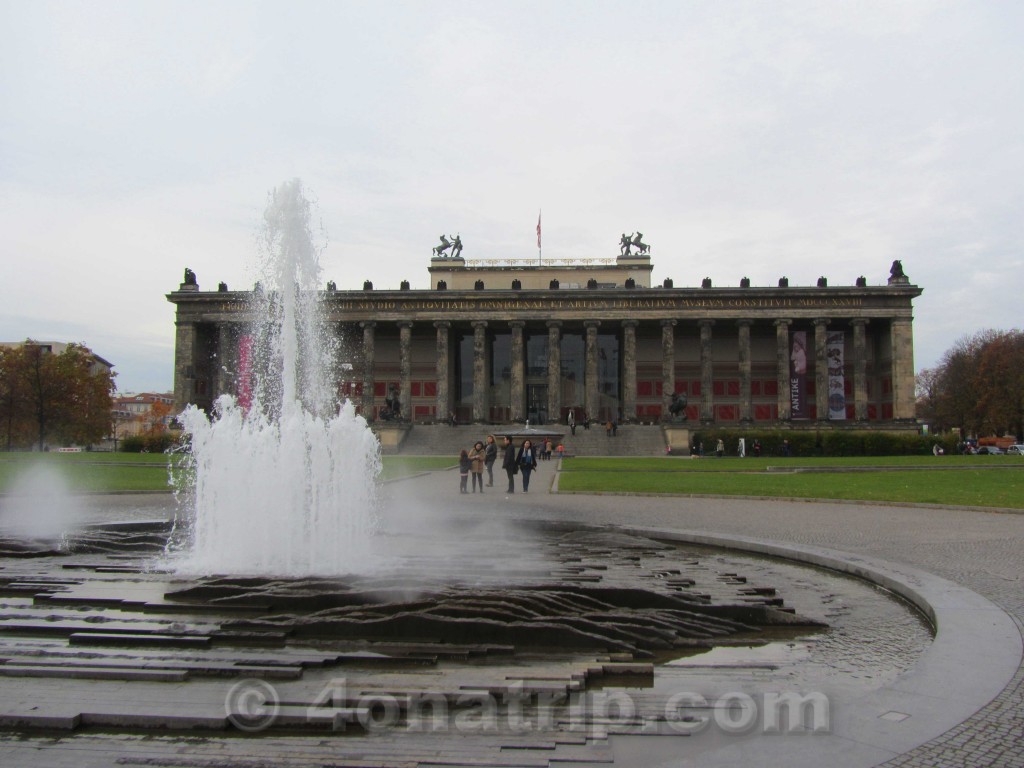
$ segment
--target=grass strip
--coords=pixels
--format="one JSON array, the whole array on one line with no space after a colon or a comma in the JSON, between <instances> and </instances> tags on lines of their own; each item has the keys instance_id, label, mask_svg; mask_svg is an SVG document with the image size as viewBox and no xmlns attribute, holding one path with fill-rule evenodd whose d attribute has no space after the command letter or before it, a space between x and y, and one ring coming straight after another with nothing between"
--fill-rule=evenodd
<instances>
[{"instance_id":1,"label":"grass strip","mask_svg":"<svg viewBox=\"0 0 1024 768\"><path fill-rule=\"evenodd\" d=\"M710 457L699 459L676 457L641 457L631 458L609 457L580 457L567 459L562 462L562 472L591 471L659 471L682 472L760 472L769 469L782 470L801 467L820 468L895 467L940 469L951 468L1009 467L1024 468L1024 456L932 456L841 457L803 457L785 458L777 457L745 458L725 457L721 459Z\"/></svg>"},{"instance_id":2,"label":"grass strip","mask_svg":"<svg viewBox=\"0 0 1024 768\"><path fill-rule=\"evenodd\" d=\"M785 473L664 471L562 471L559 480L559 491L587 493L618 493L689 494L729 496L757 496L787 498L812 498L1024 509L1024 471L995 472L984 469L963 468L944 472L903 471L789 474Z\"/></svg>"},{"instance_id":3,"label":"grass strip","mask_svg":"<svg viewBox=\"0 0 1024 768\"><path fill-rule=\"evenodd\" d=\"M14 453L0 454L0 493L10 492L24 474L37 467L42 467L63 481L69 492L124 492L169 491L168 457L160 454L82 453L74 454L46 453ZM382 480L390 480L416 474L420 472L444 469L453 465L454 459L446 456L385 456L383 460Z\"/></svg>"},{"instance_id":4,"label":"grass strip","mask_svg":"<svg viewBox=\"0 0 1024 768\"><path fill-rule=\"evenodd\" d=\"M454 465L458 462L450 456L384 456L381 480L391 480L416 474L421 472L442 470Z\"/></svg>"}]
</instances>

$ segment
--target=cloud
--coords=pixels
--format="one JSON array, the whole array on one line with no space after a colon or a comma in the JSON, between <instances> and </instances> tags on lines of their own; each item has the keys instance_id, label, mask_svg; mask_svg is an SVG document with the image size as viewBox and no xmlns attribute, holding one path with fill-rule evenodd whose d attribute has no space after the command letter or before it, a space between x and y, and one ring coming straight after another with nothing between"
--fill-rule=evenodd
<instances>
[{"instance_id":1,"label":"cloud","mask_svg":"<svg viewBox=\"0 0 1024 768\"><path fill-rule=\"evenodd\" d=\"M925 292L916 305L917 362L930 366L959 332L1014 323L1010 313L992 310L1022 291L1020 211L1024 202L1024 60L1016 35L1024 11L1003 4L911 3L635 4L298 3L291 6L140 2L124 7L40 3L3 5L5 34L0 53L0 253L7 268L0 328L15 338L62 326L86 343L110 339L130 389L129 367L172 384L166 350L173 346L173 307L163 299L190 266L204 287L250 287L255 234L269 189L296 176L315 197L329 244L322 257L324 276L344 287L428 284L427 261L440 233L461 233L467 257L508 259L535 256L535 215L543 207L545 258L614 256L620 232L641 230L652 247L656 282L670 275L678 285L695 285L707 274L718 284L774 284L783 273L799 286L826 274L831 283L884 282L896 257Z\"/></svg>"}]
</instances>

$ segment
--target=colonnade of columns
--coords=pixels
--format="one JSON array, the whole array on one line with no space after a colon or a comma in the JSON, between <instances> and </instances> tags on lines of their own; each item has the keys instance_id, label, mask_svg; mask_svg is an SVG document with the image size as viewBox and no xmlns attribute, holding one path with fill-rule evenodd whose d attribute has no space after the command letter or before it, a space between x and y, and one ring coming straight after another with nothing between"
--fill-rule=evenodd
<instances>
[{"instance_id":1,"label":"colonnade of columns","mask_svg":"<svg viewBox=\"0 0 1024 768\"><path fill-rule=\"evenodd\" d=\"M828 414L828 381L827 336L829 323L853 325L853 388L855 421L868 420L867 351L866 319L839 320L813 319L817 414ZM912 319L891 320L893 418L910 420L914 414ZM526 372L524 335L525 321L512 320L507 324L511 332L510 413L513 422L522 422L526 415ZM473 320L472 417L476 423L488 420L486 337L489 321ZM699 320L700 384L699 418L702 423L714 422L714 359L712 342L715 320ZM436 414L443 419L451 410L451 321L436 321ZM623 412L628 420L637 412L637 320L622 320ZM739 419L742 424L752 421L752 390L751 319L737 319L739 394ZM790 420L790 319L775 320L778 420ZM561 414L561 340L563 320L548 320L547 402L548 414ZM585 321L584 408L589 415L598 413L598 319ZM678 320L662 319L662 413L667 417L675 383L675 334ZM360 322L363 332L363 413L373 413L374 403L375 321ZM412 321L398 321L400 394L403 403L410 404ZM184 347L182 334L179 328L179 348Z\"/></svg>"}]
</instances>

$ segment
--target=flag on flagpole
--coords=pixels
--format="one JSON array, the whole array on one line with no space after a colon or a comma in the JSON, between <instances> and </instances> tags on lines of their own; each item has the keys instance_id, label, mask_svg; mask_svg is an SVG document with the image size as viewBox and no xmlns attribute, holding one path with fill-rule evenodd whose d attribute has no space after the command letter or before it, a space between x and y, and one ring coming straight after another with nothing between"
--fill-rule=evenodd
<instances>
[{"instance_id":1,"label":"flag on flagpole","mask_svg":"<svg viewBox=\"0 0 1024 768\"><path fill-rule=\"evenodd\" d=\"M539 212L537 225L536 229L537 235L537 244L539 250L541 247L541 234L542 230L541 225L541 213Z\"/></svg>"}]
</instances>

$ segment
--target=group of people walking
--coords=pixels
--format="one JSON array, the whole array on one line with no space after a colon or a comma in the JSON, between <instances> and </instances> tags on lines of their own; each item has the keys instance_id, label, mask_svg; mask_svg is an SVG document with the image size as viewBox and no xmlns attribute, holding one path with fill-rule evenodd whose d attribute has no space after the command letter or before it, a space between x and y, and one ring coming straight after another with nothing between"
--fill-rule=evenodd
<instances>
[{"instance_id":1,"label":"group of people walking","mask_svg":"<svg viewBox=\"0 0 1024 768\"><path fill-rule=\"evenodd\" d=\"M478 485L480 494L484 492L483 472L487 472L487 487L493 487L493 468L499 456L499 448L494 435L488 435L485 441L477 441L471 450L463 449L460 454L459 466L460 474L460 493L469 493L467 486L472 475L472 492L476 494ZM508 435L502 437L501 468L505 470L508 480L508 493L515 493L515 475L521 474L523 492L528 492L532 472L537 468L541 450L534 447L529 439L524 440L518 451Z\"/></svg>"}]
</instances>

